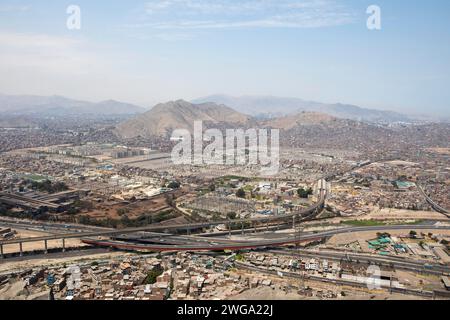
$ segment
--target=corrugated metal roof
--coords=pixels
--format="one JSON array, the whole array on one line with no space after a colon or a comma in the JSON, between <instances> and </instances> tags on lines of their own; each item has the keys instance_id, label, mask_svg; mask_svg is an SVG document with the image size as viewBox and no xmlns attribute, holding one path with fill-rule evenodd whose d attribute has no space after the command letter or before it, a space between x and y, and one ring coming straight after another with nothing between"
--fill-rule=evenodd
<instances>
[{"instance_id":1,"label":"corrugated metal roof","mask_svg":"<svg viewBox=\"0 0 450 320\"><path fill-rule=\"evenodd\" d=\"M446 276L442 276L442 280L444 284L446 287L447 288L449 289L450 287L450 279Z\"/></svg>"}]
</instances>

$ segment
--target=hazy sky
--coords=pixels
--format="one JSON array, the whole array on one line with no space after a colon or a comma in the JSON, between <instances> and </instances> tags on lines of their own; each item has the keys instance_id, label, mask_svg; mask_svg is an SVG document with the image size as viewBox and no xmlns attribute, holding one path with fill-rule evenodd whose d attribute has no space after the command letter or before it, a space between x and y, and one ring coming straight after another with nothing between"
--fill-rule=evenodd
<instances>
[{"instance_id":1,"label":"hazy sky","mask_svg":"<svg viewBox=\"0 0 450 320\"><path fill-rule=\"evenodd\" d=\"M56 1L52 0L29 1L0 0L0 94L19 94L62 95L74 98L92 100L116 99L148 106L158 102L182 98L191 99L215 93L238 95L250 94L288 96L318 101L352 103L367 107L417 113L450 114L450 0L348 0L171 0L123 1L89 0ZM371 31L366 28L367 6L375 4L381 8L382 31ZM81 8L81 30L70 30L66 27L67 7L74 4Z\"/></svg>"}]
</instances>

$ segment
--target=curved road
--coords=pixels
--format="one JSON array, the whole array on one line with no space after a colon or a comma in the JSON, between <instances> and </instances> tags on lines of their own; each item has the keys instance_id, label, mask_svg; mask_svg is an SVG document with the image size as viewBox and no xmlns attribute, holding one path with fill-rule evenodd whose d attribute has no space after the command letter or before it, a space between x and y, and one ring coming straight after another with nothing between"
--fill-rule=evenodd
<instances>
[{"instance_id":1,"label":"curved road","mask_svg":"<svg viewBox=\"0 0 450 320\"><path fill-rule=\"evenodd\" d=\"M301 217L300 221L304 221L310 219L316 211L321 209L324 205L326 196L325 190L321 190L320 198L318 202L309 208L296 212L290 214L258 218L254 218L230 220L212 221L208 222L184 224L172 225L152 225L143 227L122 229L123 230L111 230L99 231L81 232L60 234L40 237L26 238L0 241L0 245L18 244L20 243L67 239L119 235L135 233L145 231L155 231L178 230L185 230L205 228L225 224L239 224L259 222L263 223L288 219L297 217Z\"/></svg>"},{"instance_id":2,"label":"curved road","mask_svg":"<svg viewBox=\"0 0 450 320\"><path fill-rule=\"evenodd\" d=\"M386 226L364 227L354 227L344 228L317 233L302 234L284 238L264 240L254 241L236 241L228 243L218 243L211 239L208 242L185 244L166 245L162 244L136 244L117 241L90 239L81 239L84 243L96 246L113 248L127 250L171 251L209 251L232 250L250 249L268 247L274 247L299 243L307 241L313 241L318 240L338 234L359 232L366 231L378 231L401 230L450 230L450 226L420 225L402 225L397 226Z\"/></svg>"}]
</instances>

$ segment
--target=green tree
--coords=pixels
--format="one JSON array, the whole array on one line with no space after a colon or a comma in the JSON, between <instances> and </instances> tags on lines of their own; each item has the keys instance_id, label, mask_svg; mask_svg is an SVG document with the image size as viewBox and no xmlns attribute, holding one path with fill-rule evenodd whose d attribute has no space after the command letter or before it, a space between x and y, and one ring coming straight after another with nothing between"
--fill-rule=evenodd
<instances>
[{"instance_id":1,"label":"green tree","mask_svg":"<svg viewBox=\"0 0 450 320\"><path fill-rule=\"evenodd\" d=\"M177 181L174 181L170 182L167 186L167 188L173 189L177 189L180 188L181 184Z\"/></svg>"},{"instance_id":2,"label":"green tree","mask_svg":"<svg viewBox=\"0 0 450 320\"><path fill-rule=\"evenodd\" d=\"M245 259L244 255L242 253L238 253L237 255L236 253L235 259L238 261L244 261Z\"/></svg>"},{"instance_id":3,"label":"green tree","mask_svg":"<svg viewBox=\"0 0 450 320\"><path fill-rule=\"evenodd\" d=\"M82 224L88 225L92 224L91 218L88 216L83 216L79 217L79 223Z\"/></svg>"},{"instance_id":4,"label":"green tree","mask_svg":"<svg viewBox=\"0 0 450 320\"><path fill-rule=\"evenodd\" d=\"M246 194L244 190L241 188L237 190L236 195L237 197L241 198L245 198Z\"/></svg>"},{"instance_id":5,"label":"green tree","mask_svg":"<svg viewBox=\"0 0 450 320\"><path fill-rule=\"evenodd\" d=\"M132 223L132 222L127 215L125 215L121 217L121 221L120 219L122 225L126 227L130 227Z\"/></svg>"},{"instance_id":6,"label":"green tree","mask_svg":"<svg viewBox=\"0 0 450 320\"><path fill-rule=\"evenodd\" d=\"M116 211L119 216L122 216L128 213L128 209L126 208L120 208L116 210Z\"/></svg>"},{"instance_id":7,"label":"green tree","mask_svg":"<svg viewBox=\"0 0 450 320\"><path fill-rule=\"evenodd\" d=\"M161 275L164 271L161 267L156 267L147 273L147 275L144 281L144 284L152 284L156 283L156 281L157 277Z\"/></svg>"},{"instance_id":8,"label":"green tree","mask_svg":"<svg viewBox=\"0 0 450 320\"><path fill-rule=\"evenodd\" d=\"M75 214L79 213L79 209L75 207L70 207L67 212L67 214L71 215L75 215Z\"/></svg>"},{"instance_id":9,"label":"green tree","mask_svg":"<svg viewBox=\"0 0 450 320\"><path fill-rule=\"evenodd\" d=\"M34 182L34 180L31 184L32 189L37 190L42 192L46 192L52 194L52 193L56 193L68 190L68 189L67 185L63 182L57 182L53 183L49 180L46 180L42 182Z\"/></svg>"},{"instance_id":10,"label":"green tree","mask_svg":"<svg viewBox=\"0 0 450 320\"><path fill-rule=\"evenodd\" d=\"M297 191L297 193L300 198L304 198L305 196L305 190L303 188L299 188Z\"/></svg>"},{"instance_id":11,"label":"green tree","mask_svg":"<svg viewBox=\"0 0 450 320\"><path fill-rule=\"evenodd\" d=\"M234 212L231 212L227 213L227 218L231 220L237 219L236 218L237 214Z\"/></svg>"},{"instance_id":12,"label":"green tree","mask_svg":"<svg viewBox=\"0 0 450 320\"><path fill-rule=\"evenodd\" d=\"M78 200L73 203L73 206L78 208L82 210L92 210L94 206L92 203L92 202L84 200Z\"/></svg>"},{"instance_id":13,"label":"green tree","mask_svg":"<svg viewBox=\"0 0 450 320\"><path fill-rule=\"evenodd\" d=\"M307 190L306 190L303 188L299 188L297 191L298 196L301 198L306 198L304 199L308 198L308 194Z\"/></svg>"}]
</instances>

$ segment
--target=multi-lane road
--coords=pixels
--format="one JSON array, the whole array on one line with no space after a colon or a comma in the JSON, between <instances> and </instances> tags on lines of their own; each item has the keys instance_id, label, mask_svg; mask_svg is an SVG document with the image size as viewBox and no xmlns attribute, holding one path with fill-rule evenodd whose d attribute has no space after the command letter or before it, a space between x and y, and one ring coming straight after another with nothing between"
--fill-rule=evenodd
<instances>
[{"instance_id":1,"label":"multi-lane road","mask_svg":"<svg viewBox=\"0 0 450 320\"><path fill-rule=\"evenodd\" d=\"M447 210L438 204L428 196L428 195L420 185L417 185L417 186L419 190L425 198L426 200L436 212L442 213L448 217L450 217L450 211Z\"/></svg>"},{"instance_id":2,"label":"multi-lane road","mask_svg":"<svg viewBox=\"0 0 450 320\"><path fill-rule=\"evenodd\" d=\"M211 221L207 222L183 224L165 225L152 225L143 227L122 229L115 229L88 231L80 231L73 233L65 233L55 234L47 236L27 238L16 239L0 241L0 246L33 242L70 239L79 238L88 238L105 236L113 236L136 233L146 231L160 231L164 232L180 230L192 230L206 228L221 225L242 225L250 223L268 223L276 221L285 221L289 219L298 219L299 222L311 219L318 212L324 207L326 195L325 190L321 190L320 193L319 201L310 207L290 214L266 217L260 217L230 220Z\"/></svg>"},{"instance_id":3,"label":"multi-lane road","mask_svg":"<svg viewBox=\"0 0 450 320\"><path fill-rule=\"evenodd\" d=\"M297 258L301 257L306 258L316 258L325 259L333 261L345 261L380 265L378 266L393 267L397 269L439 275L450 273L450 267L448 266L421 260L410 260L402 257L390 256L377 256L366 254L343 252L310 250L294 249L285 249L283 250L279 249L277 250L268 250L267 252L278 255L282 255Z\"/></svg>"},{"instance_id":4,"label":"multi-lane road","mask_svg":"<svg viewBox=\"0 0 450 320\"><path fill-rule=\"evenodd\" d=\"M103 240L88 238L83 238L82 241L87 244L102 247L107 247L125 250L173 251L208 251L235 250L276 247L319 240L339 234L351 233L368 231L377 232L382 232L396 230L450 230L450 226L442 226L426 223L428 224L414 225L380 226L368 227L351 227L341 228L315 233L308 233L294 234L287 237L275 238L271 234L270 239L248 240L250 241L236 240L224 242L219 240L207 238L193 237L187 237L182 240L186 243L179 243L171 244L169 240L165 244L160 241L155 241L156 243L141 243L144 242L152 242L151 237L148 241L143 241L139 239L128 239L131 241Z\"/></svg>"},{"instance_id":5,"label":"multi-lane road","mask_svg":"<svg viewBox=\"0 0 450 320\"><path fill-rule=\"evenodd\" d=\"M299 211L284 215L241 219L170 225L151 225L143 227L122 229L111 229L69 225L64 226L48 223L38 224L52 234L46 236L16 239L0 241L0 247L3 253L3 246L8 245L19 244L22 253L22 243L43 241L46 247L49 240L62 240L64 250L65 239L81 239L84 243L100 247L107 247L128 250L175 251L190 251L223 250L228 249L233 250L280 246L309 241L320 240L337 234L367 231L380 231L414 229L430 229L437 230L442 229L449 230L450 227L442 227L430 224L399 226L357 227L340 228L318 233L309 233L295 234L288 237L279 238L262 234L263 239L253 240L229 240L215 236L211 237L204 237L211 234L205 233L198 236L181 236L168 233L171 232L185 231L189 234L191 230L200 230L220 225L226 225L231 232L231 225L237 226L241 225L241 232L256 230L257 226L265 223L268 231L270 223L276 223L275 227L286 226L291 220L293 224L313 219L324 207L328 191L323 187L330 175L318 181L319 200L310 207ZM244 225L252 225L252 229L244 229ZM36 227L36 224L30 223L30 228ZM104 237L112 238L105 241Z\"/></svg>"},{"instance_id":6,"label":"multi-lane road","mask_svg":"<svg viewBox=\"0 0 450 320\"><path fill-rule=\"evenodd\" d=\"M341 279L333 279L317 276L309 275L305 275L293 272L281 272L282 277L290 278L300 280L302 281L307 280L324 282L342 286L359 287L363 288L367 286L369 282L360 282L352 281ZM379 287L383 289L387 289L393 292L429 298L434 298L435 292L427 291L394 287L385 285L380 283ZM239 262L235 262L235 265L237 268L275 276L280 276L280 271L274 270L270 270L266 268L258 267L251 265Z\"/></svg>"}]
</instances>

